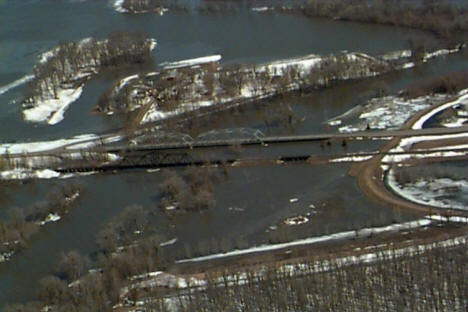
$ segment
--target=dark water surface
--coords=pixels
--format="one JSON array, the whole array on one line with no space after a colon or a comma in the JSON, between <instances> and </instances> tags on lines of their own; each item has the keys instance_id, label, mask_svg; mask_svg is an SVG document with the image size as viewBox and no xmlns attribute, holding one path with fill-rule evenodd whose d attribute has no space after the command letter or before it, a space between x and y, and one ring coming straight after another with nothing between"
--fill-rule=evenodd
<instances>
[{"instance_id":1,"label":"dark water surface","mask_svg":"<svg viewBox=\"0 0 468 312\"><path fill-rule=\"evenodd\" d=\"M0 265L0 305L34 299L37 280L55 269L57 257L61 252L76 249L86 254L96 251L95 236L101 226L128 205L139 204L155 212L157 226L167 239L178 237L178 246L220 236L232 237L245 236L252 245L266 242L265 230L288 217L309 212L311 204L321 209L307 224L297 228L298 236L309 236L390 222L401 216L387 207L371 202L361 194L353 178L347 175L349 165L340 164L316 167L304 165L231 168L227 179L215 188L216 206L203 214L191 214L169 219L158 208L158 185L162 180L161 173L127 172L120 174L74 178L86 186L80 202L62 222L48 225L29 241L30 246L11 261ZM159 40L154 55L155 62L171 61L221 53L224 62L245 62L254 63L309 54L326 54L343 50L376 53L406 48L408 37L425 36L418 31L284 15L265 15L244 11L224 15L218 14L209 15L192 12L159 16L148 14L134 16L115 12L110 1L5 0L0 3L0 88L30 73L42 53L51 49L62 40L80 40L87 37L104 37L115 30L140 31ZM258 129L267 134L316 133L332 131L323 123L375 95L375 90L385 84L389 92L394 92L417 79L468 68L467 57L453 56L426 65L421 68L379 78L374 81L357 81L302 96L296 95L246 107L242 112L227 111L219 114L200 130L243 127ZM0 138L4 141L42 140L103 131L116 126L110 119L92 116L88 114L100 95L112 82L108 77L97 77L87 84L81 97L66 113L64 121L55 126L37 125L23 122L18 108L24 85L0 95ZM6 210L15 205L23 206L44 198L45 193L58 182L42 180L19 185L1 184L0 216L4 216ZM264 112L288 104L301 121L293 126L266 127ZM349 150L374 150L379 143L360 142L349 146ZM321 148L316 144L297 146L305 153L321 153ZM343 153L340 145L334 145L322 153ZM295 204L289 201L293 198L299 199ZM259 151L245 151L254 155Z\"/></svg>"}]
</instances>

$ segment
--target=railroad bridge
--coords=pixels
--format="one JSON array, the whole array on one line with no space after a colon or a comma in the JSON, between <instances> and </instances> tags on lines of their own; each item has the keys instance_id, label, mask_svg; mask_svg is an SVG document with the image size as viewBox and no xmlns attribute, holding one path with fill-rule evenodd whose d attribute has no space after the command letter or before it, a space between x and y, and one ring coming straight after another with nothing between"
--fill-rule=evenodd
<instances>
[{"instance_id":1,"label":"railroad bridge","mask_svg":"<svg viewBox=\"0 0 468 312\"><path fill-rule=\"evenodd\" d=\"M333 158L351 155L375 155L380 144L375 143L369 148L373 141L385 138L463 133L468 131L468 126L453 128L434 128L414 130L410 129L379 131L366 131L351 133L336 133L301 135L261 137L234 139L208 140L198 140L184 142L130 145L126 143L109 146L97 146L87 149L85 153L106 154L112 154L117 155L119 160L98 165L91 165L85 161L72 166L59 167L54 169L63 172L88 171L106 171L126 169L132 169L174 167L209 164L214 165L231 164L241 161L253 161L257 163L278 163L298 161L304 161L308 159L325 160ZM67 150L56 151L55 155L61 155L72 152Z\"/></svg>"}]
</instances>

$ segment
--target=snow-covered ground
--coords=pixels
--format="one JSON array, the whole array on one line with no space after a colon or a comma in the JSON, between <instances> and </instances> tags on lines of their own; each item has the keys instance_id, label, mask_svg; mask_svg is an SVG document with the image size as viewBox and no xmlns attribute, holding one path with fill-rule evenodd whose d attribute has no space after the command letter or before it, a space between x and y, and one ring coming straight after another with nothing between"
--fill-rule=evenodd
<instances>
[{"instance_id":1,"label":"snow-covered ground","mask_svg":"<svg viewBox=\"0 0 468 312\"><path fill-rule=\"evenodd\" d=\"M115 0L115 2L113 4L114 9L118 12L122 13L126 13L128 11L122 7L122 6L124 2L124 0Z\"/></svg>"},{"instance_id":2,"label":"snow-covered ground","mask_svg":"<svg viewBox=\"0 0 468 312\"><path fill-rule=\"evenodd\" d=\"M402 185L396 180L393 169L388 171L387 178L387 183L391 190L400 196L410 201L420 204L433 206L441 208L448 208L453 209L468 210L468 197L465 195L468 194L468 181L464 180L458 180L456 181L448 178L430 179L421 179L415 182ZM459 200L463 197L463 201Z\"/></svg>"},{"instance_id":3,"label":"snow-covered ground","mask_svg":"<svg viewBox=\"0 0 468 312\"><path fill-rule=\"evenodd\" d=\"M49 169L34 170L28 169L14 169L12 170L0 171L0 179L5 180L16 180L35 179L33 178L42 179L46 179L57 178L61 175L57 172Z\"/></svg>"},{"instance_id":4,"label":"snow-covered ground","mask_svg":"<svg viewBox=\"0 0 468 312\"><path fill-rule=\"evenodd\" d=\"M415 113L447 99L448 95L436 94L412 99L406 99L395 96L388 96L371 99L366 104L354 108L340 116L331 119L326 123L330 126L339 127L339 131L343 133L361 131L368 129L387 129L398 128ZM467 105L468 91L464 90L458 93L458 98L454 101L440 107L439 109L429 113L414 124L413 129L421 129L424 123L434 115L447 108L458 105ZM410 49L401 51L390 52L380 57L381 60L388 61L394 61L399 59L412 57ZM422 61L425 62L437 57L459 52L461 48L445 49L432 52L426 53ZM349 123L344 123L345 119L352 117L359 113L358 121ZM412 62L408 62L400 66L401 69L408 69L417 65ZM450 126L456 126L465 120L460 119ZM344 126L340 125L347 124Z\"/></svg>"},{"instance_id":5,"label":"snow-covered ground","mask_svg":"<svg viewBox=\"0 0 468 312\"><path fill-rule=\"evenodd\" d=\"M122 139L122 137L118 135L99 136L95 134L85 134L66 139L60 139L48 141L29 142L19 143L10 143L0 144L0 155L9 154L10 156L14 154L30 154L36 152L43 152L61 148L69 150L78 150L98 145L102 143L111 143L116 142Z\"/></svg>"},{"instance_id":6,"label":"snow-covered ground","mask_svg":"<svg viewBox=\"0 0 468 312\"><path fill-rule=\"evenodd\" d=\"M395 129L400 127L413 115L417 112L428 108L432 105L439 103L447 98L445 95L435 95L431 96L425 96L413 99L406 99L395 96L388 96L372 99L360 107L354 108L341 116L332 119L326 122L330 126L338 127L339 132L346 133L359 131L363 131L369 129ZM349 119L359 113L357 121L349 123L344 120ZM344 127L340 125L347 123Z\"/></svg>"},{"instance_id":7,"label":"snow-covered ground","mask_svg":"<svg viewBox=\"0 0 468 312\"><path fill-rule=\"evenodd\" d=\"M212 55L201 57L184 60L172 62L165 62L158 64L164 69L174 69L184 67L188 67L200 65L209 63L218 62L222 59L222 56L218 54L214 55Z\"/></svg>"},{"instance_id":8,"label":"snow-covered ground","mask_svg":"<svg viewBox=\"0 0 468 312\"><path fill-rule=\"evenodd\" d=\"M266 6L262 6L264 7L255 7L251 9L252 11L257 12L266 12L272 10L273 8Z\"/></svg>"},{"instance_id":9,"label":"snow-covered ground","mask_svg":"<svg viewBox=\"0 0 468 312\"><path fill-rule=\"evenodd\" d=\"M56 213L51 213L45 218L46 219L39 224L44 225L51 222L57 222L61 220L61 216Z\"/></svg>"},{"instance_id":10,"label":"snow-covered ground","mask_svg":"<svg viewBox=\"0 0 468 312\"><path fill-rule=\"evenodd\" d=\"M114 10L120 13L126 13L141 14L146 13L153 12L157 13L162 16L163 15L167 12L169 11L169 9L164 7L160 7L154 10L144 10L138 11L134 10L130 11L126 9L123 7L124 1L125 0L114 0L113 4Z\"/></svg>"},{"instance_id":11,"label":"snow-covered ground","mask_svg":"<svg viewBox=\"0 0 468 312\"><path fill-rule=\"evenodd\" d=\"M99 136L94 134L86 134L67 139L61 139L49 141L0 144L0 155L4 157L4 168L0 173L0 179L7 180L18 180L40 178L38 179L67 178L75 176L71 174L62 174L50 169L45 169L51 164L55 164L61 159L54 157L41 155L35 156L34 153L40 153L57 151L69 152L61 155L63 160L77 160L92 154L88 153L82 154L80 150L103 144L107 144L119 141L123 138L118 135ZM101 159L107 163L119 161L120 157L112 153L102 154L96 155L96 159Z\"/></svg>"},{"instance_id":12,"label":"snow-covered ground","mask_svg":"<svg viewBox=\"0 0 468 312\"><path fill-rule=\"evenodd\" d=\"M467 106L468 104L468 89L466 89L459 92L457 97L455 100L445 103L447 104L442 105L422 116L421 117L418 121L413 124L412 129L422 129L425 123L426 122L435 115L440 112L448 108L459 105Z\"/></svg>"},{"instance_id":13,"label":"snow-covered ground","mask_svg":"<svg viewBox=\"0 0 468 312\"><path fill-rule=\"evenodd\" d=\"M35 122L42 122L50 125L54 125L60 122L64 119L64 114L68 107L81 96L85 82L99 72L99 65L91 58L87 64L83 64L78 72L74 73L69 82L63 82L58 85L50 79L48 84L43 83L40 87L42 91L41 97L35 97L29 100L33 103L28 102L28 107L31 103L33 105L23 110L23 116L26 121ZM43 53L40 58L39 62L44 63L56 56L60 49L57 47L49 51ZM86 49L86 44L90 43L92 38L85 38L78 43L78 49ZM157 43L156 39L148 39L149 49L152 50L156 47ZM26 76L24 80L28 81L34 79L34 77ZM108 40L103 40L97 44L104 44ZM69 63L66 64L70 67Z\"/></svg>"},{"instance_id":14,"label":"snow-covered ground","mask_svg":"<svg viewBox=\"0 0 468 312\"><path fill-rule=\"evenodd\" d=\"M221 104L233 104L263 99L274 95L280 91L291 91L299 89L302 82L306 80L312 69L328 63L339 62L345 62L349 63L349 68L344 69L340 76L334 78L341 80L374 76L378 74L369 70L370 64L384 64L380 60L361 53L344 52L336 55L322 56L312 54L301 57L286 59L250 67L241 68L240 72L243 77L236 94L229 96L223 93L223 87L216 78L213 86L214 94L208 97L203 95L207 90L203 82L196 81L187 90L192 90L193 94L189 94L188 98L177 105L177 107L169 111L159 109L155 103L151 103L150 99L140 106L151 105L141 120L142 123L163 119L171 116L209 106ZM216 62L221 56L216 55L166 64L180 68L194 65L200 62ZM260 83L256 76L267 73L269 77L277 79L284 77L295 76L292 81L286 81L287 85L283 85L273 79ZM324 77L313 83L325 83ZM218 78L222 73L218 71L214 76ZM229 76L237 73L225 72ZM205 74L200 72L201 77Z\"/></svg>"},{"instance_id":15,"label":"snow-covered ground","mask_svg":"<svg viewBox=\"0 0 468 312\"><path fill-rule=\"evenodd\" d=\"M421 159L445 157L451 157L468 156L467 150L468 144L461 143L457 145L443 146L424 149L415 149L413 146L418 143L425 142L432 142L446 140L453 140L468 139L468 133L462 133L435 135L417 136L402 138L397 145L388 152L398 154L389 154L382 158L382 170L387 173L387 185L398 195L410 201L420 204L443 208L467 210L466 205L468 199L464 195L468 190L468 182L463 180L455 181L447 178L435 179L421 179L415 182L401 185L396 180L393 169L390 169L390 164L401 163L411 159ZM435 115L449 108L466 107L468 104L468 90L462 90L455 99L434 108L423 115L413 124L412 129L422 129L425 123ZM463 114L466 110L459 110Z\"/></svg>"},{"instance_id":16,"label":"snow-covered ground","mask_svg":"<svg viewBox=\"0 0 468 312\"><path fill-rule=\"evenodd\" d=\"M284 264L275 269L278 273L298 277L313 273L322 273L353 265L375 263L379 261L411 256L417 256L429 251L442 248L452 248L457 246L466 245L468 241L468 235L461 236L431 243L413 245L407 247L395 248L390 244L382 244L378 246L369 246L365 248L366 252L355 255L346 256L327 260L318 260L307 263ZM137 289L151 287L163 287L177 289L185 289L189 287L193 287L202 290L206 288L208 284L208 280L191 277L184 277L166 273L161 271L158 271L140 275L132 279L134 283L128 287L124 287L121 291L121 298L125 297L131 289ZM256 270L255 274L248 274L245 272L239 272L232 274L226 274L214 279L210 279L210 286L221 287L236 285L239 286L252 282L259 281L267 274L271 274L271 270L266 267L261 267ZM170 311L178 311L177 307L181 300L185 299L183 294L178 293L173 297L167 297L163 299L164 306ZM132 304L137 307L145 305L146 301L137 301ZM433 219L439 221L443 219L435 216ZM123 304L118 304L113 308L123 307ZM366 250L377 250L370 253ZM139 311L136 307L133 311ZM462 220L464 224L466 220Z\"/></svg>"},{"instance_id":17,"label":"snow-covered ground","mask_svg":"<svg viewBox=\"0 0 468 312\"><path fill-rule=\"evenodd\" d=\"M350 156L337 158L331 159L328 161L331 163L351 162L362 162L370 159L374 156L368 155L364 156Z\"/></svg>"},{"instance_id":18,"label":"snow-covered ground","mask_svg":"<svg viewBox=\"0 0 468 312\"><path fill-rule=\"evenodd\" d=\"M296 216L288 218L283 221L284 224L291 226L304 224L308 222L309 220L310 219L306 216L298 215L300 216Z\"/></svg>"},{"instance_id":19,"label":"snow-covered ground","mask_svg":"<svg viewBox=\"0 0 468 312\"><path fill-rule=\"evenodd\" d=\"M62 89L58 89L56 98L51 98L40 101L35 102L35 106L29 109L23 110L23 116L25 120L32 122L45 122L51 125L57 124L64 119L64 113L69 106L80 97L83 89L80 85L78 88Z\"/></svg>"}]
</instances>

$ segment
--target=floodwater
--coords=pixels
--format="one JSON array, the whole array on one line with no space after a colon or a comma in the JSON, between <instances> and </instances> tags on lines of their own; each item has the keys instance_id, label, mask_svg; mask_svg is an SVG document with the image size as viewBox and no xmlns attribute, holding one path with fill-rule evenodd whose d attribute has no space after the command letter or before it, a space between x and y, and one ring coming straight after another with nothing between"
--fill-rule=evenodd
<instances>
[{"instance_id":1,"label":"floodwater","mask_svg":"<svg viewBox=\"0 0 468 312\"><path fill-rule=\"evenodd\" d=\"M158 185L162 180L161 172L129 171L117 174L74 178L84 186L85 191L78 205L60 223L48 225L28 242L30 246L7 263L0 264L0 305L34 299L37 281L54 270L57 258L61 252L76 249L85 254L96 252L95 238L99 228L128 205L138 204L154 212L158 230L167 239L178 238L174 248L215 237L246 237L251 245L264 243L267 238L266 231L270 226L279 224L287 217L312 213L309 223L293 229L299 237L319 235L364 226L384 224L403 218L409 218L371 201L361 194L354 180L346 174L350 165L311 166L300 164L287 166L270 166L230 168L227 176L215 188L216 206L208 211L169 218L162 213L158 203ZM427 36L420 32L387 27L300 17L291 15L261 14L247 11L225 14L202 14L191 12L159 16L148 14L134 16L115 12L110 1L33 0L0 2L0 88L30 74L40 55L54 47L60 40L79 40L91 36L101 38L114 31L140 31L157 39L158 45L153 54L156 63L221 53L224 62L256 63L308 54L326 54L344 50L378 53L406 48L409 37ZM218 128L255 128L266 134L321 133L332 131L324 122L371 98L383 84L391 93L422 77L461 70L468 67L467 57L453 56L425 65L418 69L385 76L372 81L355 81L306 95L295 95L218 114L196 131L203 132ZM97 77L87 84L81 97L66 113L64 121L54 126L39 125L23 122L19 109L24 85L12 89L0 95L0 132L2 141L35 141L110 130L118 124L112 118L92 116L90 112L100 95L113 81L108 77ZM2 184L1 189L0 216L4 216L7 209L15 205L24 206L45 198L46 191L61 181L42 180L21 184ZM298 120L293 126L280 123L267 126L265 113L274 111L283 105L289 106ZM305 153L343 153L343 147L335 144L325 151L316 143L296 147ZM357 142L346 147L351 151L376 149L380 142ZM260 156L264 151L244 151ZM278 154L287 152L276 147ZM338 188L341 194L333 193Z\"/></svg>"}]
</instances>

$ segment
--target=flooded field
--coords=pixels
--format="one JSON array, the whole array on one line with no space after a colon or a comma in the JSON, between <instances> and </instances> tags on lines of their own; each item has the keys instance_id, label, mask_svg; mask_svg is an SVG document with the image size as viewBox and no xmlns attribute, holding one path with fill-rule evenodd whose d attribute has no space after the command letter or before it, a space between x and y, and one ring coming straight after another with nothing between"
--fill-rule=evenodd
<instances>
[{"instance_id":1,"label":"flooded field","mask_svg":"<svg viewBox=\"0 0 468 312\"><path fill-rule=\"evenodd\" d=\"M223 237L233 245L241 239L243 245L256 246L275 240L292 240L363 228L380 226L417 219L415 215L369 199L360 190L355 178L348 175L351 164L336 163L317 166L305 163L216 168L220 178L213 190L215 204L205 211L176 214L165 213L161 201L160 185L164 182L164 169L159 171L132 170L62 179L1 182L0 217L7 218L9 208L24 207L45 199L49 191L62 184L79 183L83 189L78 202L60 222L47 224L42 230L27 240L27 246L9 261L0 264L0 305L36 299L38 280L56 269L57 260L62 252L75 250L95 258L98 248L96 238L103 226L128 206L140 205L149 213L155 232L170 244L166 247L175 258L184 258L187 245L192 246ZM150 71L161 63L218 54L222 56L221 63L261 64L271 61L311 54L325 55L345 50L373 54L408 49L408 39L421 38L433 41L433 37L421 31L276 13L261 14L245 9L227 14L212 14L193 11L172 13L161 16L150 14L134 15L115 12L112 1L26 0L0 3L0 130L2 142L29 142L56 139L91 133L99 134L121 128L125 123L121 116L103 116L90 113L101 94L120 78L139 72L142 68L131 68L117 75L98 75L85 84L81 97L66 111L64 121L54 126L24 122L20 111L27 80L41 56L62 41L81 40L88 37L103 38L115 31L142 32L158 42L152 53L154 64L143 70ZM336 133L337 129L326 122L379 95L392 94L421 79L468 69L466 52L437 59L415 68L383 75L378 78L341 82L331 88L285 95L233 108L200 118L196 127L178 130L193 137L213 130L232 129L258 130L265 136ZM202 150L201 154L224 153L251 158L276 159L282 156L299 155L341 156L350 153L377 151L383 140L336 140L328 144L320 141L267 147L244 147L238 150L219 151ZM286 225L284 221L298 216L307 217L307 221L299 225ZM284 119L285 110L294 117L293 122ZM456 163L449 166L464 167L465 163ZM466 202L465 194L455 194ZM173 169L180 175L185 169Z\"/></svg>"}]
</instances>

